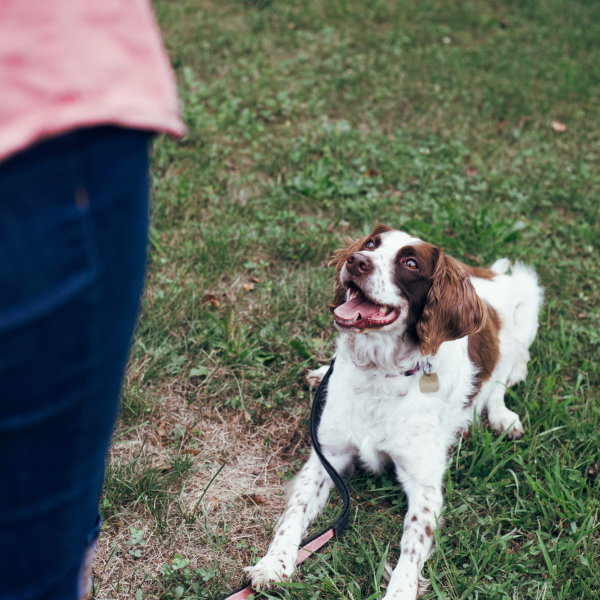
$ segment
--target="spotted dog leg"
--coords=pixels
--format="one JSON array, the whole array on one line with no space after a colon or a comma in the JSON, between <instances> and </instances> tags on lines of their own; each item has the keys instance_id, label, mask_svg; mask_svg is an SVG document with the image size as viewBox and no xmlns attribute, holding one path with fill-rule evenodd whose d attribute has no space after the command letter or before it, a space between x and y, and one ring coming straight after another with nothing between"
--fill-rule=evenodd
<instances>
[{"instance_id":1,"label":"spotted dog leg","mask_svg":"<svg viewBox=\"0 0 600 600\"><path fill-rule=\"evenodd\" d=\"M398 476L408 497L408 511L405 517L403 534L400 542L401 550L400 558L392 574L384 600L414 600L424 593L430 583L420 575L424 563L431 553L433 548L436 519L440 515L443 506L442 487L442 477L438 473L436 478L428 479L424 478L417 480L398 468ZM445 465L445 460L442 456L441 466Z\"/></svg>"},{"instance_id":2,"label":"spotted dog leg","mask_svg":"<svg viewBox=\"0 0 600 600\"><path fill-rule=\"evenodd\" d=\"M293 482L288 498L287 508L279 522L275 535L265 556L253 567L244 569L249 573L253 588L258 590L268 588L272 582L287 581L294 571L300 543L311 522L322 513L328 498L333 482L322 465L317 455L313 450L309 459ZM340 474L349 464L352 458L352 454L330 455L324 449L324 456Z\"/></svg>"}]
</instances>

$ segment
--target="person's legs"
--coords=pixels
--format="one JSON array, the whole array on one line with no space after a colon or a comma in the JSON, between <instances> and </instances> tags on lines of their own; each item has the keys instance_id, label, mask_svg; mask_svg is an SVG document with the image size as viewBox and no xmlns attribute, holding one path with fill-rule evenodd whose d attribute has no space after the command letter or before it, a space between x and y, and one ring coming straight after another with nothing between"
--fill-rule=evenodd
<instances>
[{"instance_id":1,"label":"person's legs","mask_svg":"<svg viewBox=\"0 0 600 600\"><path fill-rule=\"evenodd\" d=\"M76 600L80 594L79 578L86 547L94 540L106 455L117 411L120 389L144 280L148 219L148 133L109 127L78 131L46 142L0 164L0 600Z\"/></svg>"}]
</instances>

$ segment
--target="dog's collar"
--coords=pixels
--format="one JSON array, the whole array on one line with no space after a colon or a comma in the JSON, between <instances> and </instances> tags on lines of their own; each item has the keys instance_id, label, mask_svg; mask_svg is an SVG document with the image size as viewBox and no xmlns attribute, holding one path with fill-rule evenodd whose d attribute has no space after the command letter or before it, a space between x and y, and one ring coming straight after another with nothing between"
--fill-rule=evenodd
<instances>
[{"instance_id":1,"label":"dog's collar","mask_svg":"<svg viewBox=\"0 0 600 600\"><path fill-rule=\"evenodd\" d=\"M388 374L387 373L386 378L393 378L401 376L411 376L415 374L419 371L421 365L418 363L414 368L408 371L402 373L396 374Z\"/></svg>"},{"instance_id":2,"label":"dog's collar","mask_svg":"<svg viewBox=\"0 0 600 600\"><path fill-rule=\"evenodd\" d=\"M421 367L421 363L417 363L417 365L412 369L411 370L396 374L386 374L385 377L388 378L394 378L402 376L411 376L417 373ZM353 359L352 361L355 367L360 368Z\"/></svg>"}]
</instances>

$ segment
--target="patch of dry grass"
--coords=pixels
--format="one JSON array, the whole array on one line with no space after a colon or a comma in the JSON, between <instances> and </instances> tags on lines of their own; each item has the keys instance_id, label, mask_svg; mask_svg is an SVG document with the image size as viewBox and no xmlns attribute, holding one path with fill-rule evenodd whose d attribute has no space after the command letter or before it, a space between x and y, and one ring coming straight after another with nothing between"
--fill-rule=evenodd
<instances>
[{"instance_id":1,"label":"patch of dry grass","mask_svg":"<svg viewBox=\"0 0 600 600\"><path fill-rule=\"evenodd\" d=\"M113 469L143 459L146 468L155 468L165 475L173 469L170 462L174 452L192 458L192 466L173 487L168 505L163 510L161 528L156 527L155 515L138 499L105 521L94 564L94 598L106 600L124 600L132 597L138 588L145 594L160 594L164 565L170 565L177 554L189 561L186 568L231 574L231 585L236 586L242 579L241 567L248 565L257 554L266 550L273 525L285 505L285 474L307 443L307 433L299 428L305 419L305 411L285 416L278 414L265 419L262 425L256 426L238 411L220 409L215 405L187 402L190 390L173 387L153 391L152 396L158 398L144 424L117 438L111 449L110 460ZM132 544L132 528L144 531L143 543ZM135 550L140 550L142 556L134 557Z\"/></svg>"}]
</instances>

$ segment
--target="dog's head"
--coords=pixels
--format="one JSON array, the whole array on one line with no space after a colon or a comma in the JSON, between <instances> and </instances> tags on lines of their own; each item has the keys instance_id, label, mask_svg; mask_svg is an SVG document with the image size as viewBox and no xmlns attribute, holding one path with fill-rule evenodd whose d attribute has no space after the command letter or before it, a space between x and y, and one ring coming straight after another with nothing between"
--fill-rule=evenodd
<instances>
[{"instance_id":1,"label":"dog's head","mask_svg":"<svg viewBox=\"0 0 600 600\"><path fill-rule=\"evenodd\" d=\"M334 313L336 326L342 332L366 333L375 330L401 336L406 334L412 342L419 345L422 355L435 354L442 343L476 333L484 325L485 307L477 295L464 266L432 245L406 233L378 224L370 234L359 239L347 239L347 246L338 250L330 264L336 266L336 293L331 307Z\"/></svg>"}]
</instances>

